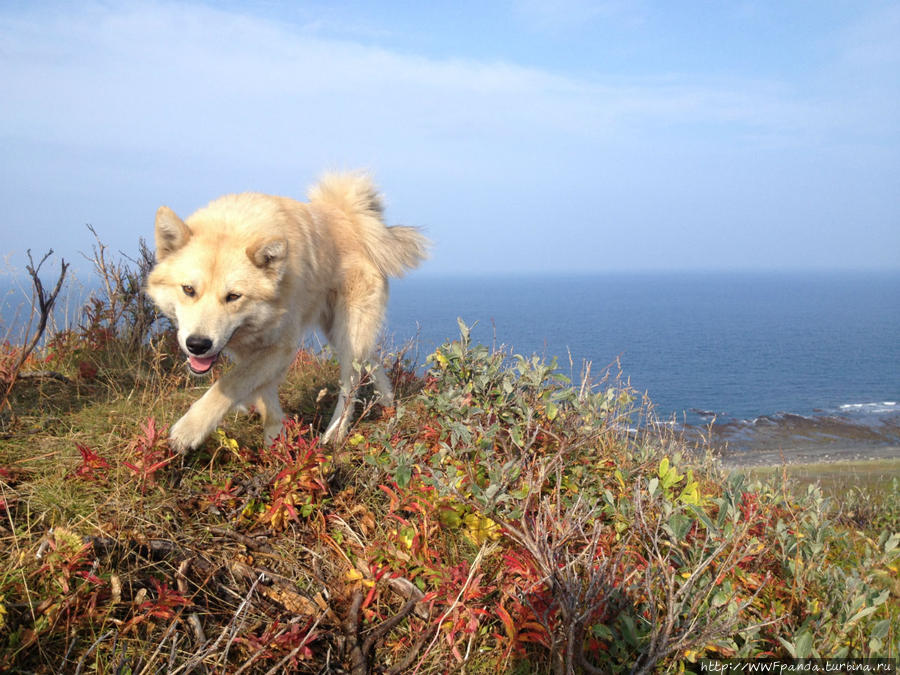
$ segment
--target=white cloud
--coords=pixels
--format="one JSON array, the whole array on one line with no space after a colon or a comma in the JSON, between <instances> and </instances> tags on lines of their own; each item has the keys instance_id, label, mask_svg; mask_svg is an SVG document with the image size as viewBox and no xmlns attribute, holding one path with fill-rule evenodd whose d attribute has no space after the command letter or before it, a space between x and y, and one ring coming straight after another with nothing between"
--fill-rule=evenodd
<instances>
[{"instance_id":1,"label":"white cloud","mask_svg":"<svg viewBox=\"0 0 900 675\"><path fill-rule=\"evenodd\" d=\"M613 138L643 124L703 123L764 125L775 128L796 126L796 104L784 103L769 85L666 82L597 83L506 63L426 59L348 42L324 39L290 25L194 6L139 3L118 11L98 5L71 15L44 16L39 23L4 21L2 79L15 105L5 106L0 118L7 132L88 145L154 149L164 142L214 148L226 137L240 154L271 141L297 150L322 143L371 144L375 135L394 143L410 137L420 142L501 140L559 132L591 139Z\"/></svg>"}]
</instances>

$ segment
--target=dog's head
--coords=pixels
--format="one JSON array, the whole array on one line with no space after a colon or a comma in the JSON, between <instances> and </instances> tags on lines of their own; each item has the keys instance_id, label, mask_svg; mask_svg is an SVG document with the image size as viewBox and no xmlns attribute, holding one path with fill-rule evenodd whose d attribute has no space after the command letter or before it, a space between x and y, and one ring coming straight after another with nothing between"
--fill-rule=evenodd
<instances>
[{"instance_id":1,"label":"dog's head","mask_svg":"<svg viewBox=\"0 0 900 675\"><path fill-rule=\"evenodd\" d=\"M191 372L200 375L209 371L222 351L238 333L256 331L267 326L275 310L274 304L287 259L287 241L283 237L252 234L252 230L233 228L229 224L191 217L183 222L169 207L161 207L156 214L155 237L157 263L148 278L147 292L163 313L176 322L179 346L187 355Z\"/></svg>"}]
</instances>

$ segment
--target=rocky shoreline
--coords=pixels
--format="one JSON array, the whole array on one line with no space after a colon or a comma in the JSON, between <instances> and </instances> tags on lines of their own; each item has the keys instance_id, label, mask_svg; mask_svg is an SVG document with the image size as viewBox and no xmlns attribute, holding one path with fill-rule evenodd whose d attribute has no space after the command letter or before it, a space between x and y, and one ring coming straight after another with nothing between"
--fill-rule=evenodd
<instances>
[{"instance_id":1,"label":"rocky shoreline","mask_svg":"<svg viewBox=\"0 0 900 675\"><path fill-rule=\"evenodd\" d=\"M900 445L875 446L865 445L850 445L828 446L807 445L781 448L766 447L734 449L724 448L721 455L722 464L729 468L831 463L860 463L879 460L894 460L898 462L898 475L900 475Z\"/></svg>"}]
</instances>

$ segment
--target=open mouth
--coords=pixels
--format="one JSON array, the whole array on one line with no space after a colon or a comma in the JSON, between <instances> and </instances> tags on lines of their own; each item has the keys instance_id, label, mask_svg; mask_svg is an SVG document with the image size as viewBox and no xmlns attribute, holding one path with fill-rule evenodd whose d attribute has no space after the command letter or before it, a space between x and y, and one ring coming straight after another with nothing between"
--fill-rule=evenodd
<instances>
[{"instance_id":1,"label":"open mouth","mask_svg":"<svg viewBox=\"0 0 900 675\"><path fill-rule=\"evenodd\" d=\"M201 375L206 374L212 367L218 358L218 354L206 357L201 357L190 355L188 358L188 363L189 367L194 374Z\"/></svg>"}]
</instances>

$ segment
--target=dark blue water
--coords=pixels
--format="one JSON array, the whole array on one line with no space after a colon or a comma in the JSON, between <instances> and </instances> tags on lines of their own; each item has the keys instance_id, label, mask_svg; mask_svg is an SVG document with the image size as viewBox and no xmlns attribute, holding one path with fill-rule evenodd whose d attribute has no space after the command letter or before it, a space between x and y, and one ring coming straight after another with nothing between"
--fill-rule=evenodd
<instances>
[{"instance_id":1,"label":"dark blue water","mask_svg":"<svg viewBox=\"0 0 900 675\"><path fill-rule=\"evenodd\" d=\"M504 344L517 353L557 357L562 370L569 374L570 353L575 365L571 373L577 377L584 359L592 362L595 375L618 361L625 376L637 390L648 393L661 416L715 412L722 418L751 419L785 412L806 415L837 411L873 414L895 411L900 397L900 273L868 274L837 273L773 274L662 274L462 279L412 278L393 283L387 328L397 342L419 333L420 351L427 353L445 339L458 337L457 316L468 323L479 322L472 334L485 344Z\"/></svg>"}]
</instances>

